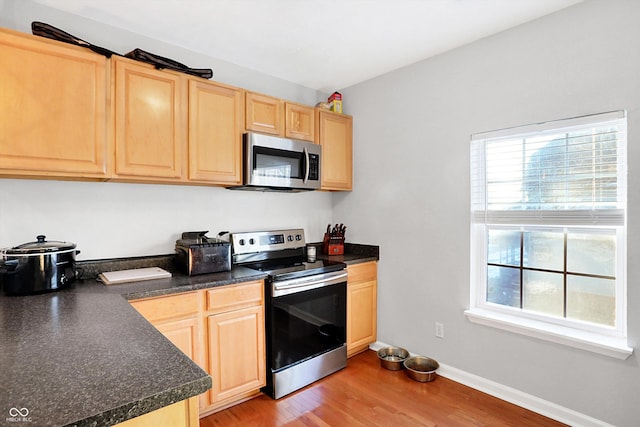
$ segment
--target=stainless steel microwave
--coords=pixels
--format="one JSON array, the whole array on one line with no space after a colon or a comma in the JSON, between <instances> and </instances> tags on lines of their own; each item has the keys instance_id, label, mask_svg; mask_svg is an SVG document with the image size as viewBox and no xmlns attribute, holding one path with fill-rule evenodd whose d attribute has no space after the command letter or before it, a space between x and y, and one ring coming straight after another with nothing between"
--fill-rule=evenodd
<instances>
[{"instance_id":1,"label":"stainless steel microwave","mask_svg":"<svg viewBox=\"0 0 640 427\"><path fill-rule=\"evenodd\" d=\"M235 189L270 191L286 191L290 192L316 190L320 188L321 159L321 146L310 142L301 141L250 132L243 135L243 149L244 155L243 162L243 185L228 188Z\"/></svg>"}]
</instances>

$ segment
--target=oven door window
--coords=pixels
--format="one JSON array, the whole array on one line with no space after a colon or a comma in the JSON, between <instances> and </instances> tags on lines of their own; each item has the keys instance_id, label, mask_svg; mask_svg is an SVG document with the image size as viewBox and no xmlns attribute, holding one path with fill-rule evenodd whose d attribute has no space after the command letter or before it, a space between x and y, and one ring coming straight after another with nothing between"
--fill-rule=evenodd
<instances>
[{"instance_id":1,"label":"oven door window","mask_svg":"<svg viewBox=\"0 0 640 427\"><path fill-rule=\"evenodd\" d=\"M288 179L304 179L303 175L305 158L303 153L299 152L269 148L258 146L253 147L254 163L254 167L253 174L259 176Z\"/></svg>"},{"instance_id":2,"label":"oven door window","mask_svg":"<svg viewBox=\"0 0 640 427\"><path fill-rule=\"evenodd\" d=\"M272 371L277 371L288 366L295 364L344 345L346 336L346 282L292 294L272 299L271 316L270 326Z\"/></svg>"}]
</instances>

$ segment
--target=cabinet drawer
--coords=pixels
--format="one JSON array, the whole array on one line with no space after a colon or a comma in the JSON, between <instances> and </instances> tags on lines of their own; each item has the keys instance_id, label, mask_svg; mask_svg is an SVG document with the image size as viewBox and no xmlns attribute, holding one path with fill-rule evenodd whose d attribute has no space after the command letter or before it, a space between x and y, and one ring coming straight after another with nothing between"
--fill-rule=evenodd
<instances>
[{"instance_id":1,"label":"cabinet drawer","mask_svg":"<svg viewBox=\"0 0 640 427\"><path fill-rule=\"evenodd\" d=\"M189 317L193 315L197 315L199 311L199 303L200 299L197 291L188 293L171 296L153 298L131 302L133 307L148 320L152 322L165 319Z\"/></svg>"},{"instance_id":2,"label":"cabinet drawer","mask_svg":"<svg viewBox=\"0 0 640 427\"><path fill-rule=\"evenodd\" d=\"M264 296L264 286L263 281L255 281L236 285L231 285L209 290L206 292L207 310L219 313L249 306L262 304Z\"/></svg>"},{"instance_id":3,"label":"cabinet drawer","mask_svg":"<svg viewBox=\"0 0 640 427\"><path fill-rule=\"evenodd\" d=\"M364 263L349 265L347 267L348 278L348 282L351 283L367 281L376 280L377 276L377 263L374 261Z\"/></svg>"}]
</instances>

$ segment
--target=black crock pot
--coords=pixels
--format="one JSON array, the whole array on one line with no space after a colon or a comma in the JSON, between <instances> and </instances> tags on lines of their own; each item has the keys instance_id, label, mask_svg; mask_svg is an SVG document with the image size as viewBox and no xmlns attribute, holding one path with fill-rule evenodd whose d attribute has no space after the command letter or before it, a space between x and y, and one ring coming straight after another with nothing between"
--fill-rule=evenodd
<instances>
[{"instance_id":1,"label":"black crock pot","mask_svg":"<svg viewBox=\"0 0 640 427\"><path fill-rule=\"evenodd\" d=\"M6 295L27 295L52 291L64 288L76 279L75 257L78 252L74 243L57 241L47 241L45 235L38 235L37 241L27 243L11 248L1 249L0 254L1 258L0 265L0 285Z\"/></svg>"}]
</instances>

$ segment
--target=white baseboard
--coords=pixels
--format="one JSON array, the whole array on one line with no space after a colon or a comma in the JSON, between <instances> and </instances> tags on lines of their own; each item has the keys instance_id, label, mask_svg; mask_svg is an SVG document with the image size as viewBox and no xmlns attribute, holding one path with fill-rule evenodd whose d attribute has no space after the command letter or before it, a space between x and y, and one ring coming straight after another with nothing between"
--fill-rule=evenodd
<instances>
[{"instance_id":1,"label":"white baseboard","mask_svg":"<svg viewBox=\"0 0 640 427\"><path fill-rule=\"evenodd\" d=\"M614 427L614 426L594 418L567 408L501 384L438 362L440 366L437 373L441 376L488 394L508 402L527 409L563 423L576 427ZM381 348L389 346L388 344L379 341L370 345L369 348L376 351Z\"/></svg>"}]
</instances>

